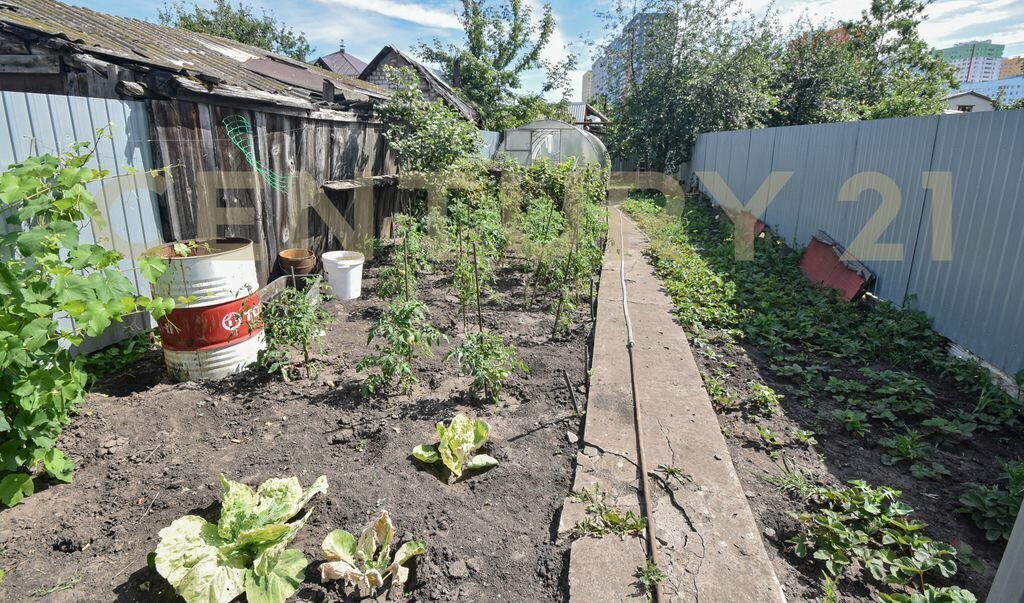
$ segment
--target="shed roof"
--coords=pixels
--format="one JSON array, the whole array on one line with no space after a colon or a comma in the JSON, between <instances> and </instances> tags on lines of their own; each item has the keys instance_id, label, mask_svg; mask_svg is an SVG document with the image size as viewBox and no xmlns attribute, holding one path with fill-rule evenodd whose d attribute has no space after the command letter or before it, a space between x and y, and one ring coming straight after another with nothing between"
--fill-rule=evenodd
<instances>
[{"instance_id":1,"label":"shed roof","mask_svg":"<svg viewBox=\"0 0 1024 603\"><path fill-rule=\"evenodd\" d=\"M437 74L412 57L391 45L386 45L370 62L361 73L360 78L365 80L377 69L382 61L392 54L396 55L404 62L415 69L424 83L432 90L452 106L455 110L474 123L479 121L479 115L476 109L469 103L461 98L452 86Z\"/></svg>"},{"instance_id":2,"label":"shed roof","mask_svg":"<svg viewBox=\"0 0 1024 603\"><path fill-rule=\"evenodd\" d=\"M329 80L346 101L360 102L387 98L387 92L367 82L331 72L273 52L224 38L155 24L140 20L115 16L51 0L3 0L0 4L0 29L16 34L30 33L47 39L50 47L65 47L70 43L72 51L95 56L116 64L160 69L181 77L182 83L196 79L209 89L225 86L267 93L277 96L306 101L322 100L324 80Z\"/></svg>"},{"instance_id":3,"label":"shed roof","mask_svg":"<svg viewBox=\"0 0 1024 603\"><path fill-rule=\"evenodd\" d=\"M354 77L358 78L367 65L366 62L345 51L340 51L317 58L316 64L335 73Z\"/></svg>"}]
</instances>

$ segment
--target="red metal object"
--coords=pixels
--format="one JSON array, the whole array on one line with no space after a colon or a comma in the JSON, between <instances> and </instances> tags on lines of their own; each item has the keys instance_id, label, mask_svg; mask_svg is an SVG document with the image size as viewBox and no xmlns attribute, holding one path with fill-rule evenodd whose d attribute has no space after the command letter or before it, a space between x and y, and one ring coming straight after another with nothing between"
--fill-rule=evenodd
<instances>
[{"instance_id":1,"label":"red metal object","mask_svg":"<svg viewBox=\"0 0 1024 603\"><path fill-rule=\"evenodd\" d=\"M852 301L860 298L874 280L874 276L861 262L851 259L841 260L845 250L835 241L824 232L818 231L812 238L801 258L799 266L806 278L813 283L828 287L839 291L844 298Z\"/></svg>"},{"instance_id":2,"label":"red metal object","mask_svg":"<svg viewBox=\"0 0 1024 603\"><path fill-rule=\"evenodd\" d=\"M262 324L259 318L261 311L261 303L259 295L255 293L243 298L212 306L178 308L159 320L158 324L163 348L175 351L208 351L243 341L262 331Z\"/></svg>"}]
</instances>

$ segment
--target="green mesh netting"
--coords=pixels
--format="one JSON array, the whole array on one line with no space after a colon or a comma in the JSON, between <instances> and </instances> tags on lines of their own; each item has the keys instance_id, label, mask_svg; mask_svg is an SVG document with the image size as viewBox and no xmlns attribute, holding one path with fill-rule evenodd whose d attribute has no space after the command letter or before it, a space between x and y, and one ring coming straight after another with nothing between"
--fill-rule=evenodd
<instances>
[{"instance_id":1,"label":"green mesh netting","mask_svg":"<svg viewBox=\"0 0 1024 603\"><path fill-rule=\"evenodd\" d=\"M283 193L287 190L289 177L273 172L261 164L254 154L251 141L252 131L249 121L245 116L237 114L224 118L223 122L229 139L242 153L248 163L272 189Z\"/></svg>"}]
</instances>

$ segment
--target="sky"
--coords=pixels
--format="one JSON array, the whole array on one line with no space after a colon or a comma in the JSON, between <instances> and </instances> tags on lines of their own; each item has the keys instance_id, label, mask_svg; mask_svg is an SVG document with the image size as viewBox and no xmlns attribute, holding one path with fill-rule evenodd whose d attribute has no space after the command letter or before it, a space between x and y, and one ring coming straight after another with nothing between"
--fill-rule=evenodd
<instances>
[{"instance_id":1,"label":"sky","mask_svg":"<svg viewBox=\"0 0 1024 603\"><path fill-rule=\"evenodd\" d=\"M336 51L342 39L347 51L368 62L385 45L390 44L409 51L419 43L433 40L460 41L462 31L455 15L460 3L452 0L244 0L250 4L264 9L306 36L314 47L314 57ZM1006 45L1004 56L1024 55L1024 0L937 0L927 8L928 19L921 25L921 33L927 42L937 49L967 40L986 39ZM610 9L613 1L551 0L557 26L543 58L556 61L572 51L579 57L580 70L572 75L574 100L579 100L582 75L591 62L596 44L606 37L606 21L599 14ZM782 25L792 24L804 14L817 22L832 22L856 18L871 0L775 0L774 5ZM164 0L64 0L96 10L121 16L156 21L158 9L165 5ZM771 4L770 0L741 0L753 14L762 14ZM537 90L544 78L540 72L531 72L524 77L524 89ZM542 0L523 0L539 16ZM187 0L186 4L210 5L213 0Z\"/></svg>"}]
</instances>

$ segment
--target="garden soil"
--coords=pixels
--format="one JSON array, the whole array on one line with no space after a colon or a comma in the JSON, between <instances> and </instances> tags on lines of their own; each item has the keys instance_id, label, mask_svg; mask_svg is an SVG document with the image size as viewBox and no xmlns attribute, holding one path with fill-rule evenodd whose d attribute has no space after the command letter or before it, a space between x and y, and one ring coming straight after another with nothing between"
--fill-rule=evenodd
<instances>
[{"instance_id":1,"label":"garden soil","mask_svg":"<svg viewBox=\"0 0 1024 603\"><path fill-rule=\"evenodd\" d=\"M77 466L73 484L41 484L40 491L12 509L0 511L0 566L6 570L0 601L175 601L169 585L147 565L147 555L157 546L159 530L185 514L196 514L215 522L219 511L220 475L255 486L271 477L297 476L305 487L326 474L330 492L315 498L311 517L294 544L311 562L296 600L332 602L354 600L339 583L322 584L319 578L320 542L337 527L359 533L382 509L390 512L400 541L425 540L429 551L414 561L405 601L542 601L564 599L569 543L556 541L559 510L571 485L576 447L568 442L580 427L562 371L566 372L577 399L585 400L586 344L591 331L586 300L569 336L551 340L552 314L544 307L524 308L524 274L511 269L500 270L495 297L484 305L485 324L514 344L530 373L513 376L498 406L467 398L468 381L453 363L443 361L447 343L415 367L420 384L412 395L367 402L360 398L355 364L369 352L366 335L385 303L374 295L374 269L369 269L362 300L330 302L327 307L336 320L326 331L318 375L286 381L250 373L219 383L169 383L164 375L159 351L153 351L127 373L100 379L59 442ZM492 425L491 439L483 451L499 459L499 466L449 485L442 473L411 458L415 445L436 442L435 422L449 419L460 411L484 418ZM448 276L441 274L420 277L419 292L430 308L432 319L453 344L462 339L462 316Z\"/></svg>"}]
</instances>

